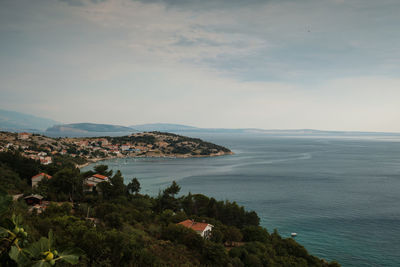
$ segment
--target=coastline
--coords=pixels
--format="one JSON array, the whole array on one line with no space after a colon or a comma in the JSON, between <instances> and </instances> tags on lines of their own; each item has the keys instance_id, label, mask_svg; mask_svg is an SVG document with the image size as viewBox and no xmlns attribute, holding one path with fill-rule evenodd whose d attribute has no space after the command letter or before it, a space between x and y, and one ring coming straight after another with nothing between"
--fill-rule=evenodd
<instances>
[{"instance_id":1,"label":"coastline","mask_svg":"<svg viewBox=\"0 0 400 267\"><path fill-rule=\"evenodd\" d=\"M76 168L80 169L88 166L91 164L96 163L100 161L104 161L112 159L121 158L168 158L172 159L179 158L198 158L217 157L230 155L234 155L235 153L231 151L230 152L226 152L220 151L220 152L207 155L202 155L180 154L175 154L169 155L158 153L150 153L143 155L134 155L130 154L119 156L109 156L101 158L87 159L88 162L87 162L83 164L76 164Z\"/></svg>"}]
</instances>

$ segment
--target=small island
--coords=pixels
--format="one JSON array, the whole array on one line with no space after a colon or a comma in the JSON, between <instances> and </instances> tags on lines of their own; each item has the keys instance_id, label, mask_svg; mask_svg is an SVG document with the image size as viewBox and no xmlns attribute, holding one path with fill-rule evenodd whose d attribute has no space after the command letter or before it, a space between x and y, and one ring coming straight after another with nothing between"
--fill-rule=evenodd
<instances>
[{"instance_id":1,"label":"small island","mask_svg":"<svg viewBox=\"0 0 400 267\"><path fill-rule=\"evenodd\" d=\"M0 151L16 150L20 151L22 155L28 158L40 161L44 165L48 165L56 161L60 158L68 158L75 163L79 167L85 166L90 163L113 158L134 157L164 157L179 158L208 157L234 154L228 148L198 139L164 132L151 132L135 133L127 136L113 137L108 136L100 137L62 138L53 138L42 135L27 133L22 133L0 132Z\"/></svg>"}]
</instances>

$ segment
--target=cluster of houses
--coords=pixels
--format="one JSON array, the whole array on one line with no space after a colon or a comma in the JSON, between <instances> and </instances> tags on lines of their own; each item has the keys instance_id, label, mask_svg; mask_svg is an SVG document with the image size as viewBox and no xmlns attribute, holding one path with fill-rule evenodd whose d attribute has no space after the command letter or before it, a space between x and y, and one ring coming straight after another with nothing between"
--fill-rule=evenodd
<instances>
[{"instance_id":1,"label":"cluster of houses","mask_svg":"<svg viewBox=\"0 0 400 267\"><path fill-rule=\"evenodd\" d=\"M39 160L42 165L47 165L52 163L52 157L49 155L53 155L57 153L49 152L42 152L44 151L39 152L30 150L24 150L23 154L24 156L35 160Z\"/></svg>"},{"instance_id":2,"label":"cluster of houses","mask_svg":"<svg viewBox=\"0 0 400 267\"><path fill-rule=\"evenodd\" d=\"M124 143L118 144L111 142L109 138L100 137L98 138L65 138L56 140L48 137L33 134L31 133L23 132L16 135L5 136L9 138L2 139L5 142L0 142L0 151L19 150L23 156L40 161L41 164L46 165L53 163L55 155L67 155L73 157L81 157L90 161L91 160L101 159L115 157L136 156L152 153L159 153L159 150L168 147L169 143L164 141L158 142L155 149L154 144L130 142L128 141Z\"/></svg>"},{"instance_id":3,"label":"cluster of houses","mask_svg":"<svg viewBox=\"0 0 400 267\"><path fill-rule=\"evenodd\" d=\"M48 152L30 150L28 146L19 145L12 143L8 143L4 146L0 146L0 152L5 152L11 149L12 150L17 150L22 149L22 151L21 155L22 155L28 158L36 160L39 160L41 164L46 165L50 164L53 162L52 157L53 155L59 153L56 151L51 151L50 147L49 149L48 147Z\"/></svg>"},{"instance_id":4,"label":"cluster of houses","mask_svg":"<svg viewBox=\"0 0 400 267\"><path fill-rule=\"evenodd\" d=\"M40 164L47 165L52 163L54 155L58 154L63 155L67 154L72 157L80 156L87 159L100 158L111 156L118 157L122 157L130 153L137 153L149 150L151 146L138 146L130 143L126 143L121 145L117 144L112 144L105 138L75 139L64 139L62 146L59 142L57 148L56 148L48 143L40 147L40 151L33 150L31 146L29 146L27 142L18 142L18 140L23 141L34 141L32 133L22 132L24 133L18 133L16 141L9 141L8 143L0 144L0 152L12 150L20 150L22 155L28 158L40 161ZM69 150L66 149L73 147L75 149Z\"/></svg>"},{"instance_id":5,"label":"cluster of houses","mask_svg":"<svg viewBox=\"0 0 400 267\"><path fill-rule=\"evenodd\" d=\"M17 141L18 142L9 142L5 144L0 144L0 152L5 152L11 150L21 150L21 155L28 158L40 161L41 164L46 165L51 164L53 161L52 156L60 152L54 150L49 146L44 146L40 151L36 151L29 148L31 147L25 143L21 143ZM32 139L32 133L22 132L23 133L18 133L17 138L19 140L24 141L28 141Z\"/></svg>"},{"instance_id":6,"label":"cluster of houses","mask_svg":"<svg viewBox=\"0 0 400 267\"><path fill-rule=\"evenodd\" d=\"M109 177L99 174L94 174L84 180L85 190L85 191L90 192L94 191L99 183L104 182L109 182ZM38 183L44 179L50 179L53 177L45 173L39 173L31 178L32 185L32 189L38 186Z\"/></svg>"},{"instance_id":7,"label":"cluster of houses","mask_svg":"<svg viewBox=\"0 0 400 267\"><path fill-rule=\"evenodd\" d=\"M72 142L78 147L77 152L82 151L93 152L97 151L102 153L105 155L122 156L128 153L134 152L135 153L140 152L147 151L151 149L152 145L135 145L130 143L126 143L121 145L117 144L112 144L105 138L92 138L90 139L86 139ZM89 155L87 153L86 157Z\"/></svg>"},{"instance_id":8,"label":"cluster of houses","mask_svg":"<svg viewBox=\"0 0 400 267\"><path fill-rule=\"evenodd\" d=\"M43 200L43 196L36 194L31 194L23 198L27 204L31 206L31 210L35 209L39 213L46 209L50 202ZM100 189L96 189L97 185L102 182L109 182L109 177L99 174L95 174L85 179L84 183L86 192L92 192ZM38 183L44 179L52 179L52 176L45 173L39 173L31 178L32 188L36 188L38 185ZM15 200L23 196L21 195L15 195Z\"/></svg>"}]
</instances>

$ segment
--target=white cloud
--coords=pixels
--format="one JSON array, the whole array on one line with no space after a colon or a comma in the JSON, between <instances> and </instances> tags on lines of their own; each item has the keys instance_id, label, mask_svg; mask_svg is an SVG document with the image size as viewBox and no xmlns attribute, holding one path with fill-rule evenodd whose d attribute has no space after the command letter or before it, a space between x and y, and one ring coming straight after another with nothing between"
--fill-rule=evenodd
<instances>
[{"instance_id":1,"label":"white cloud","mask_svg":"<svg viewBox=\"0 0 400 267\"><path fill-rule=\"evenodd\" d=\"M29 8L16 22L8 15L9 22L0 26L1 33L7 34L12 45L0 40L1 73L0 102L1 107L42 115L66 122L87 121L124 124L159 122L183 123L206 127L310 128L336 130L400 131L398 105L400 80L394 75L399 67L399 37L393 30L398 24L391 9L395 2L387 1L380 4L374 1L275 1L232 8L206 9L176 8L160 3L149 4L127 0L106 1L95 4L86 0L82 6L44 0L45 6L26 4ZM20 10L15 6L5 10L11 14Z\"/></svg>"}]
</instances>

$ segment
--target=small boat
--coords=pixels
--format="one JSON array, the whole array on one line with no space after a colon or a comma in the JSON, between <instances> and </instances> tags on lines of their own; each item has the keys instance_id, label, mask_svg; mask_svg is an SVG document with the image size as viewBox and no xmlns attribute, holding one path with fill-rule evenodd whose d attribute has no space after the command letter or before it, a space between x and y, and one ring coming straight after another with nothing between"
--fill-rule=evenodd
<instances>
[{"instance_id":1,"label":"small boat","mask_svg":"<svg viewBox=\"0 0 400 267\"><path fill-rule=\"evenodd\" d=\"M297 233L291 233L291 237L296 237L297 235Z\"/></svg>"}]
</instances>

